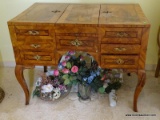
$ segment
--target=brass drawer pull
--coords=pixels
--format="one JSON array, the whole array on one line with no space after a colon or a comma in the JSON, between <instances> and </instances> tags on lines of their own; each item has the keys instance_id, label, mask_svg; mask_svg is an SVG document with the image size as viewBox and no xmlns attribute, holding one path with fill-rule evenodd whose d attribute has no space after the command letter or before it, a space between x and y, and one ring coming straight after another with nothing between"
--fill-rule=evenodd
<instances>
[{"instance_id":1,"label":"brass drawer pull","mask_svg":"<svg viewBox=\"0 0 160 120\"><path fill-rule=\"evenodd\" d=\"M39 35L39 32L34 30L31 30L27 32L31 35Z\"/></svg>"},{"instance_id":2,"label":"brass drawer pull","mask_svg":"<svg viewBox=\"0 0 160 120\"><path fill-rule=\"evenodd\" d=\"M119 64L124 64L124 60L119 58L119 59L116 60L116 63Z\"/></svg>"},{"instance_id":3,"label":"brass drawer pull","mask_svg":"<svg viewBox=\"0 0 160 120\"><path fill-rule=\"evenodd\" d=\"M77 47L83 44L82 41L80 41L77 39L73 41L71 41L71 44Z\"/></svg>"},{"instance_id":4,"label":"brass drawer pull","mask_svg":"<svg viewBox=\"0 0 160 120\"><path fill-rule=\"evenodd\" d=\"M37 55L33 57L34 59L39 60L41 59L41 56Z\"/></svg>"},{"instance_id":5,"label":"brass drawer pull","mask_svg":"<svg viewBox=\"0 0 160 120\"><path fill-rule=\"evenodd\" d=\"M122 47L117 47L115 48L114 49L114 50L119 52L126 51L126 48Z\"/></svg>"},{"instance_id":6,"label":"brass drawer pull","mask_svg":"<svg viewBox=\"0 0 160 120\"><path fill-rule=\"evenodd\" d=\"M115 35L118 37L128 37L129 35L125 32L119 32Z\"/></svg>"},{"instance_id":7,"label":"brass drawer pull","mask_svg":"<svg viewBox=\"0 0 160 120\"><path fill-rule=\"evenodd\" d=\"M31 44L30 46L34 48L37 48L41 46L38 44Z\"/></svg>"}]
</instances>

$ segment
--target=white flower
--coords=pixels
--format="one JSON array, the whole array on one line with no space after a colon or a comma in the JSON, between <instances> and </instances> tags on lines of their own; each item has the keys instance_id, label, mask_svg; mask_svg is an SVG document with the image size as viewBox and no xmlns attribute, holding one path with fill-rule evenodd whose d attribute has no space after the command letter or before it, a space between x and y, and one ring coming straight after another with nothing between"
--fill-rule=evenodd
<instances>
[{"instance_id":1,"label":"white flower","mask_svg":"<svg viewBox=\"0 0 160 120\"><path fill-rule=\"evenodd\" d=\"M42 93L51 92L53 90L53 86L50 84L46 84L48 85L43 85L41 89L43 89L41 91Z\"/></svg>"},{"instance_id":2,"label":"white flower","mask_svg":"<svg viewBox=\"0 0 160 120\"><path fill-rule=\"evenodd\" d=\"M46 76L48 76L53 75L54 71L55 70L50 70L44 74L46 74Z\"/></svg>"},{"instance_id":3,"label":"white flower","mask_svg":"<svg viewBox=\"0 0 160 120\"><path fill-rule=\"evenodd\" d=\"M108 83L104 83L103 86L103 88L107 88L108 87Z\"/></svg>"},{"instance_id":4,"label":"white flower","mask_svg":"<svg viewBox=\"0 0 160 120\"><path fill-rule=\"evenodd\" d=\"M54 99L58 99L61 95L60 88L54 88L53 91L54 91L53 98Z\"/></svg>"},{"instance_id":5,"label":"white flower","mask_svg":"<svg viewBox=\"0 0 160 120\"><path fill-rule=\"evenodd\" d=\"M36 86L40 86L42 81L42 79L43 78L39 77L36 82Z\"/></svg>"}]
</instances>

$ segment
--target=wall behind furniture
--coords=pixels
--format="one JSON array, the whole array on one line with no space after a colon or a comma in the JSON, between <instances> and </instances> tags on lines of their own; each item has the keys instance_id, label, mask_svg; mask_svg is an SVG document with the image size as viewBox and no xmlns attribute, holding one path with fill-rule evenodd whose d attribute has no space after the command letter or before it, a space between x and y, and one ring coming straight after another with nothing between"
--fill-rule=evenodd
<instances>
[{"instance_id":1,"label":"wall behind furniture","mask_svg":"<svg viewBox=\"0 0 160 120\"><path fill-rule=\"evenodd\" d=\"M0 58L0 65L8 66L12 66L15 65L14 56L10 38L8 29L7 25L7 21L11 19L20 13L31 5L36 2L47 2L66 3L139 3L148 19L150 21L151 25L149 40L148 44L147 57L146 63L148 66L152 66L156 64L157 64L158 55L158 48L156 40L158 28L160 23L160 14L159 16L160 9L159 4L160 6L160 0L1 0L0 9L1 7L0 14L0 26L1 30L0 37L0 53L1 51Z\"/></svg>"}]
</instances>

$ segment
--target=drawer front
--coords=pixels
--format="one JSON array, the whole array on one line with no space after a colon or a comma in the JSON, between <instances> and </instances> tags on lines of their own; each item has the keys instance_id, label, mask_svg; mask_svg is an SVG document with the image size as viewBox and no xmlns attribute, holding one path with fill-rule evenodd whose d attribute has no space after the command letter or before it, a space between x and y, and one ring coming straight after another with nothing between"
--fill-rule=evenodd
<instances>
[{"instance_id":1,"label":"drawer front","mask_svg":"<svg viewBox=\"0 0 160 120\"><path fill-rule=\"evenodd\" d=\"M68 50L66 51L70 50L85 51L94 52L98 52L98 38L94 37L83 37L67 36L56 36L57 48L59 50Z\"/></svg>"},{"instance_id":2,"label":"drawer front","mask_svg":"<svg viewBox=\"0 0 160 120\"><path fill-rule=\"evenodd\" d=\"M137 68L138 66L138 59L139 57L135 55L126 56L122 55L117 56L111 55L101 55L101 66L107 68L128 68L132 69L133 68Z\"/></svg>"},{"instance_id":3,"label":"drawer front","mask_svg":"<svg viewBox=\"0 0 160 120\"><path fill-rule=\"evenodd\" d=\"M20 49L25 50L41 51L43 51L54 50L56 45L54 42L38 42L32 41L34 42L26 42L20 46L19 47Z\"/></svg>"},{"instance_id":4,"label":"drawer front","mask_svg":"<svg viewBox=\"0 0 160 120\"><path fill-rule=\"evenodd\" d=\"M98 35L97 36L98 31L96 30L99 28L93 27L86 27L82 26L84 27L79 27L67 26L67 27L62 25L61 27L60 25L58 26L59 25L55 26L55 30L56 36L66 35L81 36L88 36L97 37Z\"/></svg>"},{"instance_id":5,"label":"drawer front","mask_svg":"<svg viewBox=\"0 0 160 120\"><path fill-rule=\"evenodd\" d=\"M21 52L22 64L27 65L28 64L30 64L33 65L31 64L36 65L50 65L48 64L52 65L55 64L54 53L50 51L51 52L47 51L49 52Z\"/></svg>"},{"instance_id":6,"label":"drawer front","mask_svg":"<svg viewBox=\"0 0 160 120\"><path fill-rule=\"evenodd\" d=\"M140 45L134 44L136 45L132 45L118 44L101 44L101 53L108 54L139 54L140 50Z\"/></svg>"},{"instance_id":7,"label":"drawer front","mask_svg":"<svg viewBox=\"0 0 160 120\"><path fill-rule=\"evenodd\" d=\"M135 43L140 44L141 42L141 35L142 29L140 28L102 28L101 31L102 36L101 41L103 43Z\"/></svg>"},{"instance_id":8,"label":"drawer front","mask_svg":"<svg viewBox=\"0 0 160 120\"><path fill-rule=\"evenodd\" d=\"M42 39L53 39L51 38L55 35L54 34L52 30L49 26L15 26L15 30L17 38L17 40L23 40L27 38Z\"/></svg>"}]
</instances>

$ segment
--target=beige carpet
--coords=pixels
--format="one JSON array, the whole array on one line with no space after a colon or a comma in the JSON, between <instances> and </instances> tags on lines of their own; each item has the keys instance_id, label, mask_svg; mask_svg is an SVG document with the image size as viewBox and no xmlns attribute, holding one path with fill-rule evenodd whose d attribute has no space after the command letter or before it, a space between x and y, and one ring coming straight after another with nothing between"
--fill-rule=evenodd
<instances>
[{"instance_id":1,"label":"beige carpet","mask_svg":"<svg viewBox=\"0 0 160 120\"><path fill-rule=\"evenodd\" d=\"M137 82L137 76L134 74L131 75L131 77L124 75L124 82L121 88L117 92L118 99L117 106L112 108L109 105L108 95L102 95L96 94L92 95L92 101L85 103L79 101L75 93L71 93L65 98L58 101L52 102L47 102L35 97L30 99L30 104L26 106L25 104L25 98L22 89L16 79L14 73L14 68L0 68L0 87L4 90L6 95L4 99L0 105L0 120L160 120L160 76L159 79L154 78L154 71L147 71L147 82L139 98L138 105L139 113L133 112L132 107L134 90ZM40 68L35 70L25 70L24 75L26 79L31 92L32 92L34 88L34 84L37 77L41 70Z\"/></svg>"}]
</instances>

